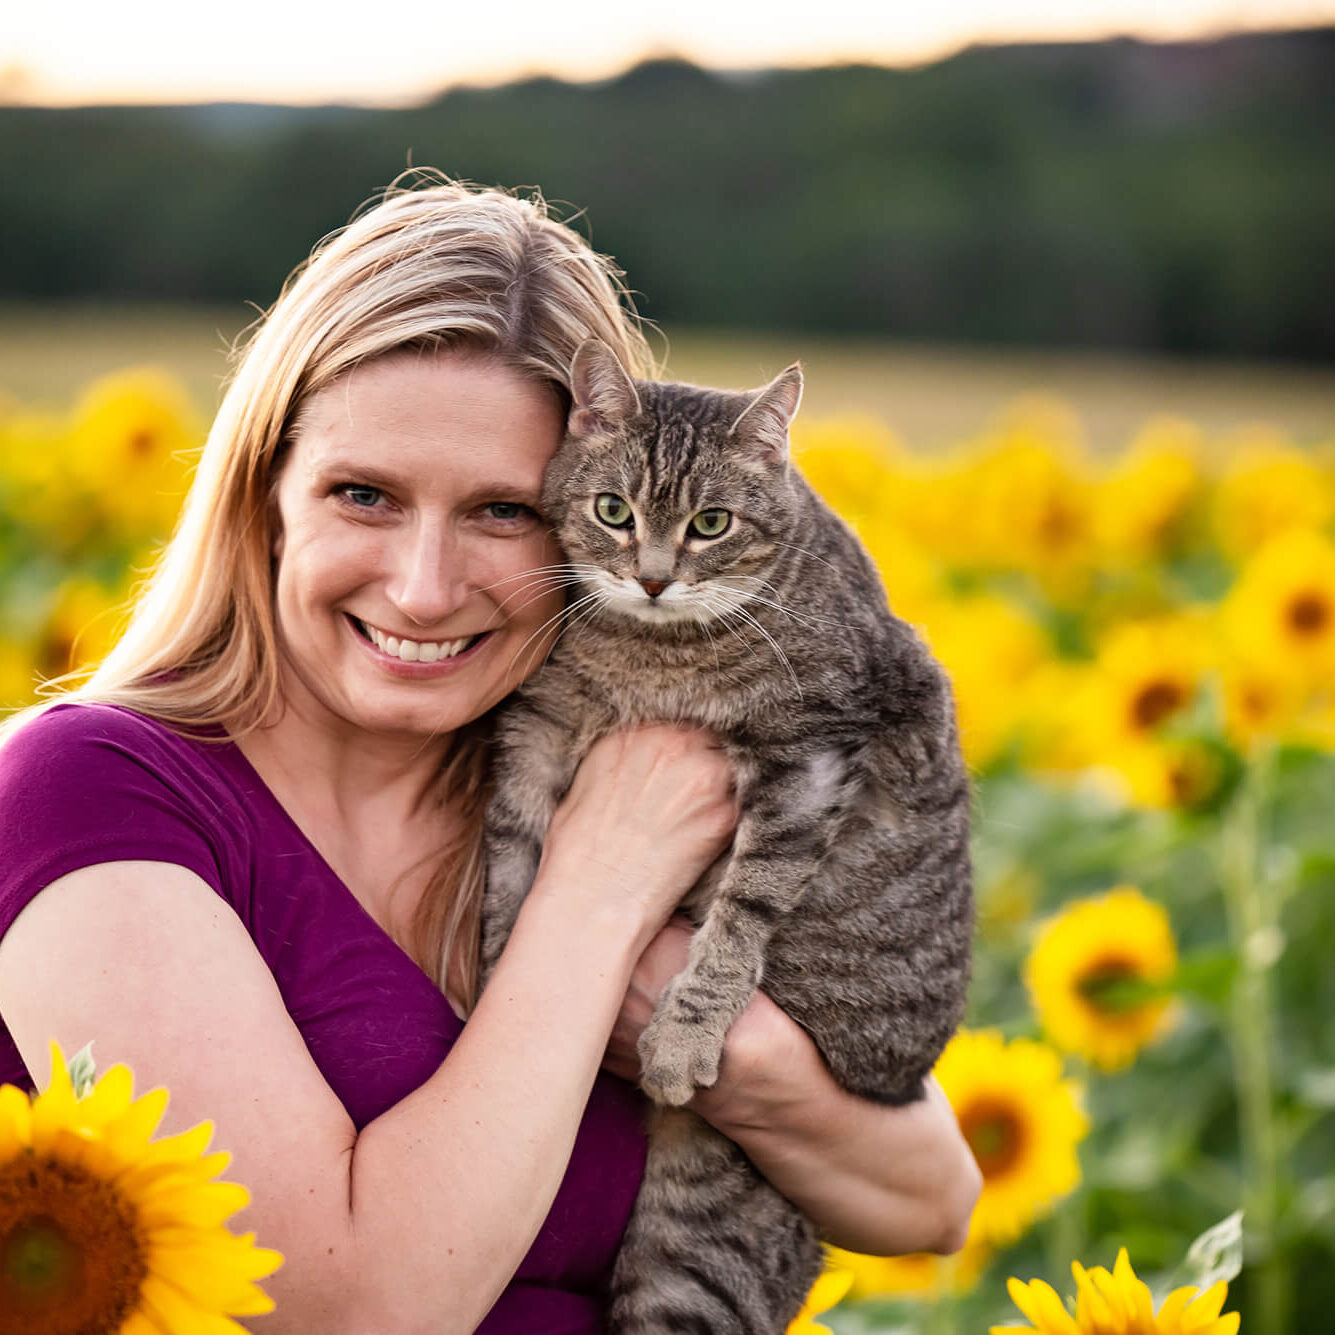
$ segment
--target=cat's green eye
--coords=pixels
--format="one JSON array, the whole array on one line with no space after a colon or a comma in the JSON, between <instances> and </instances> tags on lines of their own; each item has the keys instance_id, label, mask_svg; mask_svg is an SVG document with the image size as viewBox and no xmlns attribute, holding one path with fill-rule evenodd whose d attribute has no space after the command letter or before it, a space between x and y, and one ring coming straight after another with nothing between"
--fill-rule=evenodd
<instances>
[{"instance_id":1,"label":"cat's green eye","mask_svg":"<svg viewBox=\"0 0 1335 1335\"><path fill-rule=\"evenodd\" d=\"M721 536L730 527L732 516L729 511L721 509L706 509L695 515L689 525L690 532L697 537L714 538Z\"/></svg>"},{"instance_id":2,"label":"cat's green eye","mask_svg":"<svg viewBox=\"0 0 1335 1335\"><path fill-rule=\"evenodd\" d=\"M595 512L599 520L611 527L618 528L630 527L633 521L631 507L623 498L611 493L603 493L596 498Z\"/></svg>"}]
</instances>

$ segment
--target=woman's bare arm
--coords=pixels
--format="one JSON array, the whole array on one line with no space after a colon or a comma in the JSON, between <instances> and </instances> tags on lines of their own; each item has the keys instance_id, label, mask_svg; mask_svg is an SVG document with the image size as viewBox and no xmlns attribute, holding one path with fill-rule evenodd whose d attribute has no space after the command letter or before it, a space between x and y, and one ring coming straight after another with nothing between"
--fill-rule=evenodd
<instances>
[{"instance_id":1,"label":"woman's bare arm","mask_svg":"<svg viewBox=\"0 0 1335 1335\"><path fill-rule=\"evenodd\" d=\"M847 1093L837 1085L810 1038L761 992L729 1030L718 1084L696 1096L692 1107L743 1148L761 1173L814 1220L823 1238L847 1249L875 1255L956 1251L963 1245L982 1179L947 1100L935 1081L929 1081L925 1100L899 1108L882 1107ZM635 1039L650 1015L660 989L686 962L690 930L672 923L659 934L637 967L604 1064L632 1080L636 1072Z\"/></svg>"},{"instance_id":2,"label":"woman's bare arm","mask_svg":"<svg viewBox=\"0 0 1335 1335\"><path fill-rule=\"evenodd\" d=\"M170 1127L177 1129L211 1118L218 1145L234 1154L229 1176L251 1187L253 1201L240 1222L288 1259L266 1286L279 1306L261 1322L265 1331L397 1335L472 1331L504 1287L539 1229L565 1171L584 1106L635 961L681 892L725 844L735 818L720 761L701 761L699 743L665 745L659 738L608 742L582 769L549 837L543 868L488 988L445 1063L423 1086L358 1133L312 1060L261 957L231 909L193 873L167 863L119 862L84 868L51 884L29 904L0 943L0 1010L32 1071L42 1081L52 1036L73 1052L92 1037L99 1062L128 1061L142 1090L162 1083L171 1091ZM675 850L672 864L662 861L665 842Z\"/></svg>"}]
</instances>

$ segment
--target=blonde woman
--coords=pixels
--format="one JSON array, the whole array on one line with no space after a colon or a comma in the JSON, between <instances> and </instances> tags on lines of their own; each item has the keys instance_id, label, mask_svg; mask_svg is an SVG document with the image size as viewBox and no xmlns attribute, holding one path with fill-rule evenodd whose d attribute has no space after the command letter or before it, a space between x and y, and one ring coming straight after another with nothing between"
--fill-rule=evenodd
<instances>
[{"instance_id":1,"label":"blonde woman","mask_svg":"<svg viewBox=\"0 0 1335 1335\"><path fill-rule=\"evenodd\" d=\"M489 987L478 996L479 829L489 713L544 656L562 609L559 557L536 509L542 470L561 438L568 401L564 378L577 344L595 334L642 372L650 360L610 265L533 200L422 181L385 199L316 252L251 340L210 435L181 523L121 642L86 685L10 726L0 753L0 1081L45 1082L51 1038L72 1052L94 1037L101 1062L128 1060L141 1086L167 1085L176 1129L209 1117L254 1198L241 1223L288 1258L268 1287L278 1306L257 1328L278 1332L591 1334L602 1328L601 1295L643 1166L634 1046L658 990L684 960L686 933L668 922L675 903L728 841L736 818L726 761L704 735L659 726L606 738L586 759L549 835L538 880ZM761 996L733 1027L719 1084L698 1106L841 1245L878 1254L960 1246L978 1176L941 1093L897 1111L864 1104L835 1087L806 1036Z\"/></svg>"}]
</instances>

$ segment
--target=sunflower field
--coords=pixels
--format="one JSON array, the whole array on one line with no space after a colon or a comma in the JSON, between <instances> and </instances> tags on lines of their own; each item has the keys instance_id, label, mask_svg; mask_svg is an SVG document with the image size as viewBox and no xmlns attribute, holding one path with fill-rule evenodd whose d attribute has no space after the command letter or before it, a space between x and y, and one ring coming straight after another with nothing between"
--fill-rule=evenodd
<instances>
[{"instance_id":1,"label":"sunflower field","mask_svg":"<svg viewBox=\"0 0 1335 1335\"><path fill-rule=\"evenodd\" d=\"M954 679L964 743L976 779L974 851L979 913L969 1019L937 1067L985 1181L967 1244L958 1256L875 1259L837 1252L792 1330L850 1335L1038 1330L1054 1335L1228 1335L1240 1325L1250 1335L1328 1329L1335 1293L1335 971L1335 745L1335 439L1294 441L1260 424L1209 437L1189 420L1152 419L1116 453L1091 454L1075 415L1059 401L1022 399L953 448L915 454L879 420L798 421L794 444L802 471L858 531L880 566L892 607L924 634ZM165 373L135 369L93 383L63 415L0 399L0 579L7 616L0 637L0 706L31 702L39 683L88 667L115 641L124 603L170 529L205 429L184 391Z\"/></svg>"}]
</instances>

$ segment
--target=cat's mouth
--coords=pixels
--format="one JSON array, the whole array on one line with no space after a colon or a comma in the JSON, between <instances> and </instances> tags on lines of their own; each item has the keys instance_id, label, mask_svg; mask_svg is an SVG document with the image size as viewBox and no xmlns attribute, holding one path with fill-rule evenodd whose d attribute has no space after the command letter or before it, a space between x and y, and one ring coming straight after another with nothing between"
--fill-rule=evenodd
<instances>
[{"instance_id":1,"label":"cat's mouth","mask_svg":"<svg viewBox=\"0 0 1335 1335\"><path fill-rule=\"evenodd\" d=\"M476 645L488 632L451 640L437 641L419 641L390 635L352 615L347 613L349 620L358 634L388 656L398 658L402 661L431 663L455 657Z\"/></svg>"}]
</instances>

